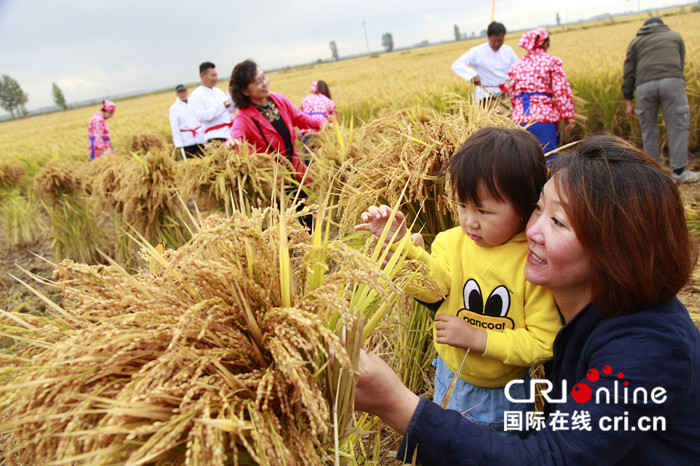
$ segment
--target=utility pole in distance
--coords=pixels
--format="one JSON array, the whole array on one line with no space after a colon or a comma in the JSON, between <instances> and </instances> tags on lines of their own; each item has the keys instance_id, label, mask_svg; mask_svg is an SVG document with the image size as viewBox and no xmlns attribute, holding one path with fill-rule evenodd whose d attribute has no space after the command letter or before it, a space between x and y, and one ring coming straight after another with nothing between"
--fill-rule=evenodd
<instances>
[{"instance_id":1,"label":"utility pole in distance","mask_svg":"<svg viewBox=\"0 0 700 466\"><path fill-rule=\"evenodd\" d=\"M370 55L370 51L367 33L366 29L366 25L364 19L363 22L363 27L365 36L367 52L368 58Z\"/></svg>"}]
</instances>

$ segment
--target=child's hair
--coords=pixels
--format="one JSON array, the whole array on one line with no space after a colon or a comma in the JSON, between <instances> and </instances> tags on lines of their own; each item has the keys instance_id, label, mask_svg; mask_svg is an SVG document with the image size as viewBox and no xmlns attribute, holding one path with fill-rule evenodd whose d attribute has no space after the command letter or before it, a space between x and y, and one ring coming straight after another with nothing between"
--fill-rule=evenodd
<instances>
[{"instance_id":1,"label":"child's hair","mask_svg":"<svg viewBox=\"0 0 700 466\"><path fill-rule=\"evenodd\" d=\"M479 130L472 135L453 156L447 167L455 197L462 202L472 202L480 207L479 190L481 186L495 198L511 202L523 219L522 228L524 228L533 210L548 176L546 161L540 145L536 138L525 130L517 128L503 128L487 127Z\"/></svg>"}]
</instances>

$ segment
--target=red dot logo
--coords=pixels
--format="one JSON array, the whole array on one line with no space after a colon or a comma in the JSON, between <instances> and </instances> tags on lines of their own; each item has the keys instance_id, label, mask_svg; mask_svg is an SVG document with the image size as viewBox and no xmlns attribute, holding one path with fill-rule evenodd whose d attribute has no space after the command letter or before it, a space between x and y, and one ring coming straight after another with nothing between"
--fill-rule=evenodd
<instances>
[{"instance_id":1,"label":"red dot logo","mask_svg":"<svg viewBox=\"0 0 700 466\"><path fill-rule=\"evenodd\" d=\"M583 383L579 383L574 386L571 391L572 398L578 403L581 404L588 402L591 398L592 394L592 390L587 384Z\"/></svg>"},{"instance_id":2,"label":"red dot logo","mask_svg":"<svg viewBox=\"0 0 700 466\"><path fill-rule=\"evenodd\" d=\"M610 365L607 365L603 366L602 370L604 374L608 375L612 373L612 368Z\"/></svg>"},{"instance_id":3,"label":"red dot logo","mask_svg":"<svg viewBox=\"0 0 700 466\"><path fill-rule=\"evenodd\" d=\"M617 375L618 379L622 379L624 376L623 372L619 372Z\"/></svg>"},{"instance_id":4,"label":"red dot logo","mask_svg":"<svg viewBox=\"0 0 700 466\"><path fill-rule=\"evenodd\" d=\"M596 382L599 378L599 374L598 370L594 369L590 369L587 373L586 378L591 382Z\"/></svg>"}]
</instances>

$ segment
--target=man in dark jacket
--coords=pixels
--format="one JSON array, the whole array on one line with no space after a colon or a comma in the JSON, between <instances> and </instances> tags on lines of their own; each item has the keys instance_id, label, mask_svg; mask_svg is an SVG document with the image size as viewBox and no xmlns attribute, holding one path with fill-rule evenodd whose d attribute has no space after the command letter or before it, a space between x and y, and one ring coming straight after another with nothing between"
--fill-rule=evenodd
<instances>
[{"instance_id":1,"label":"man in dark jacket","mask_svg":"<svg viewBox=\"0 0 700 466\"><path fill-rule=\"evenodd\" d=\"M644 151L660 162L658 138L658 109L661 105L667 130L669 145L669 166L673 170L672 177L676 182L693 182L700 179L700 174L687 169L688 160L689 109L683 72L685 51L683 39L679 33L670 29L660 18L649 18L628 46L626 59L624 64L622 92L626 100L626 113L631 118L639 117ZM637 111L635 116L634 94L636 90Z\"/></svg>"}]
</instances>

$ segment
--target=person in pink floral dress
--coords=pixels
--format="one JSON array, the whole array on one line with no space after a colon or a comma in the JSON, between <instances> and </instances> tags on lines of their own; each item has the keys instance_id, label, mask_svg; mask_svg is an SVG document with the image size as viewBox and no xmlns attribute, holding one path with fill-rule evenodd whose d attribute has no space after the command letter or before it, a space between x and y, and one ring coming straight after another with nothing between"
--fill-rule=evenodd
<instances>
[{"instance_id":1,"label":"person in pink floral dress","mask_svg":"<svg viewBox=\"0 0 700 466\"><path fill-rule=\"evenodd\" d=\"M91 159L99 158L108 149L113 153L113 147L111 142L109 129L105 121L114 115L115 109L115 103L109 100L105 100L101 109L91 117L88 127L88 135L90 143L89 152Z\"/></svg>"},{"instance_id":2,"label":"person in pink floral dress","mask_svg":"<svg viewBox=\"0 0 700 466\"><path fill-rule=\"evenodd\" d=\"M310 94L303 99L300 106L300 110L314 118L320 120L324 123L328 123L332 116L337 115L335 103L332 100L329 88L325 81L320 80L318 81L313 81L310 88ZM301 140L304 145L308 147L312 147L316 145L319 131L311 129L301 129L302 136Z\"/></svg>"},{"instance_id":3,"label":"person in pink floral dress","mask_svg":"<svg viewBox=\"0 0 700 466\"><path fill-rule=\"evenodd\" d=\"M546 53L550 43L549 35L545 29L541 27L524 33L519 42L519 46L528 50L527 54L511 66L509 73L509 85L508 90L513 108L511 119L522 126L535 135L546 153L556 149L559 142L559 122L563 120L566 124L565 131L571 131L574 126L574 110L571 87L568 81L560 58ZM556 155L547 156L548 166L552 162Z\"/></svg>"}]
</instances>

